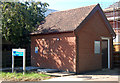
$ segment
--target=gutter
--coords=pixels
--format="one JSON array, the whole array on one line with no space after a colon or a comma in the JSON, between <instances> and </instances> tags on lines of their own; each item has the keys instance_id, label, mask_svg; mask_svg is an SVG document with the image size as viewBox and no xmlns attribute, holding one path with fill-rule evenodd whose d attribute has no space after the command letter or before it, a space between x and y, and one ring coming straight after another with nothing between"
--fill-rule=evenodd
<instances>
[{"instance_id":1,"label":"gutter","mask_svg":"<svg viewBox=\"0 0 120 83\"><path fill-rule=\"evenodd\" d=\"M52 32L42 33L38 32L34 33L30 33L30 36L39 35L45 35L56 34L69 33L75 32L72 30L70 31L64 31L56 32Z\"/></svg>"}]
</instances>

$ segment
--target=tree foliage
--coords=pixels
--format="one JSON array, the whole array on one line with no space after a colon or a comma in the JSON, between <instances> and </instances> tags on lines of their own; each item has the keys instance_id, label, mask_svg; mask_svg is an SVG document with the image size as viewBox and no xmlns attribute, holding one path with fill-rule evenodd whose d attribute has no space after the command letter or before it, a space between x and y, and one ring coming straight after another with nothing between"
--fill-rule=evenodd
<instances>
[{"instance_id":1,"label":"tree foliage","mask_svg":"<svg viewBox=\"0 0 120 83\"><path fill-rule=\"evenodd\" d=\"M15 45L17 46L15 47L26 47L30 42L30 38L29 33L34 30L36 29L36 28L40 23L40 22L44 20L44 14L46 10L46 8L48 5L47 3L35 2L28 3L28 2L23 3L17 2L1 2L1 4L0 4L2 8L2 32L3 36L6 40L10 41Z\"/></svg>"}]
</instances>

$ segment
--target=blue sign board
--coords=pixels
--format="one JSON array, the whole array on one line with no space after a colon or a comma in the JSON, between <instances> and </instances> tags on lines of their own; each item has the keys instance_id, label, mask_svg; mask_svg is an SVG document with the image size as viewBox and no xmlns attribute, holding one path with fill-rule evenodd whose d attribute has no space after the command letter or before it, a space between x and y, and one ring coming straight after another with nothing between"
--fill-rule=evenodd
<instances>
[{"instance_id":1,"label":"blue sign board","mask_svg":"<svg viewBox=\"0 0 120 83\"><path fill-rule=\"evenodd\" d=\"M13 51L13 56L23 56L23 52Z\"/></svg>"},{"instance_id":2,"label":"blue sign board","mask_svg":"<svg viewBox=\"0 0 120 83\"><path fill-rule=\"evenodd\" d=\"M22 56L23 58L23 74L25 74L25 69L26 71L25 64L26 60L25 62L26 59L24 58L26 57L25 53L26 49L22 49L18 48L20 49L12 49L12 72L14 72L14 56Z\"/></svg>"},{"instance_id":3,"label":"blue sign board","mask_svg":"<svg viewBox=\"0 0 120 83\"><path fill-rule=\"evenodd\" d=\"M24 56L24 50L22 49L12 49L12 55L15 56Z\"/></svg>"}]
</instances>

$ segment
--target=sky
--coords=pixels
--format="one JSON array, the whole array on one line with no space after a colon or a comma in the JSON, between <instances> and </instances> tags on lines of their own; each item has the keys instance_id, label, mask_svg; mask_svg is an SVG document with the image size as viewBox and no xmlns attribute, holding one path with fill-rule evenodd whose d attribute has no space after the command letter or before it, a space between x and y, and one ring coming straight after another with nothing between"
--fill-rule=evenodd
<instances>
[{"instance_id":1,"label":"sky","mask_svg":"<svg viewBox=\"0 0 120 83\"><path fill-rule=\"evenodd\" d=\"M104 9L108 7L110 6L108 5L111 5L116 2L119 1L120 1L120 0L33 0L36 1L47 2L49 5L48 9L49 8L50 9L54 9L59 11L64 10L72 9L77 8L84 6L92 5L95 4L99 3L103 10Z\"/></svg>"}]
</instances>

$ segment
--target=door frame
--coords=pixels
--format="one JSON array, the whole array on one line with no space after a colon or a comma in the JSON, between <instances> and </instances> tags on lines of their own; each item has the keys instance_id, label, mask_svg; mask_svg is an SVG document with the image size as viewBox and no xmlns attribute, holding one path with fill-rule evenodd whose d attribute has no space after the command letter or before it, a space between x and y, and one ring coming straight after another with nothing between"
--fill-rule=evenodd
<instances>
[{"instance_id":1,"label":"door frame","mask_svg":"<svg viewBox=\"0 0 120 83\"><path fill-rule=\"evenodd\" d=\"M110 63L111 62L110 59L110 47L111 49L110 44L110 38L108 37L101 37L102 40L107 40L108 42L108 69L110 69L111 68Z\"/></svg>"}]
</instances>

